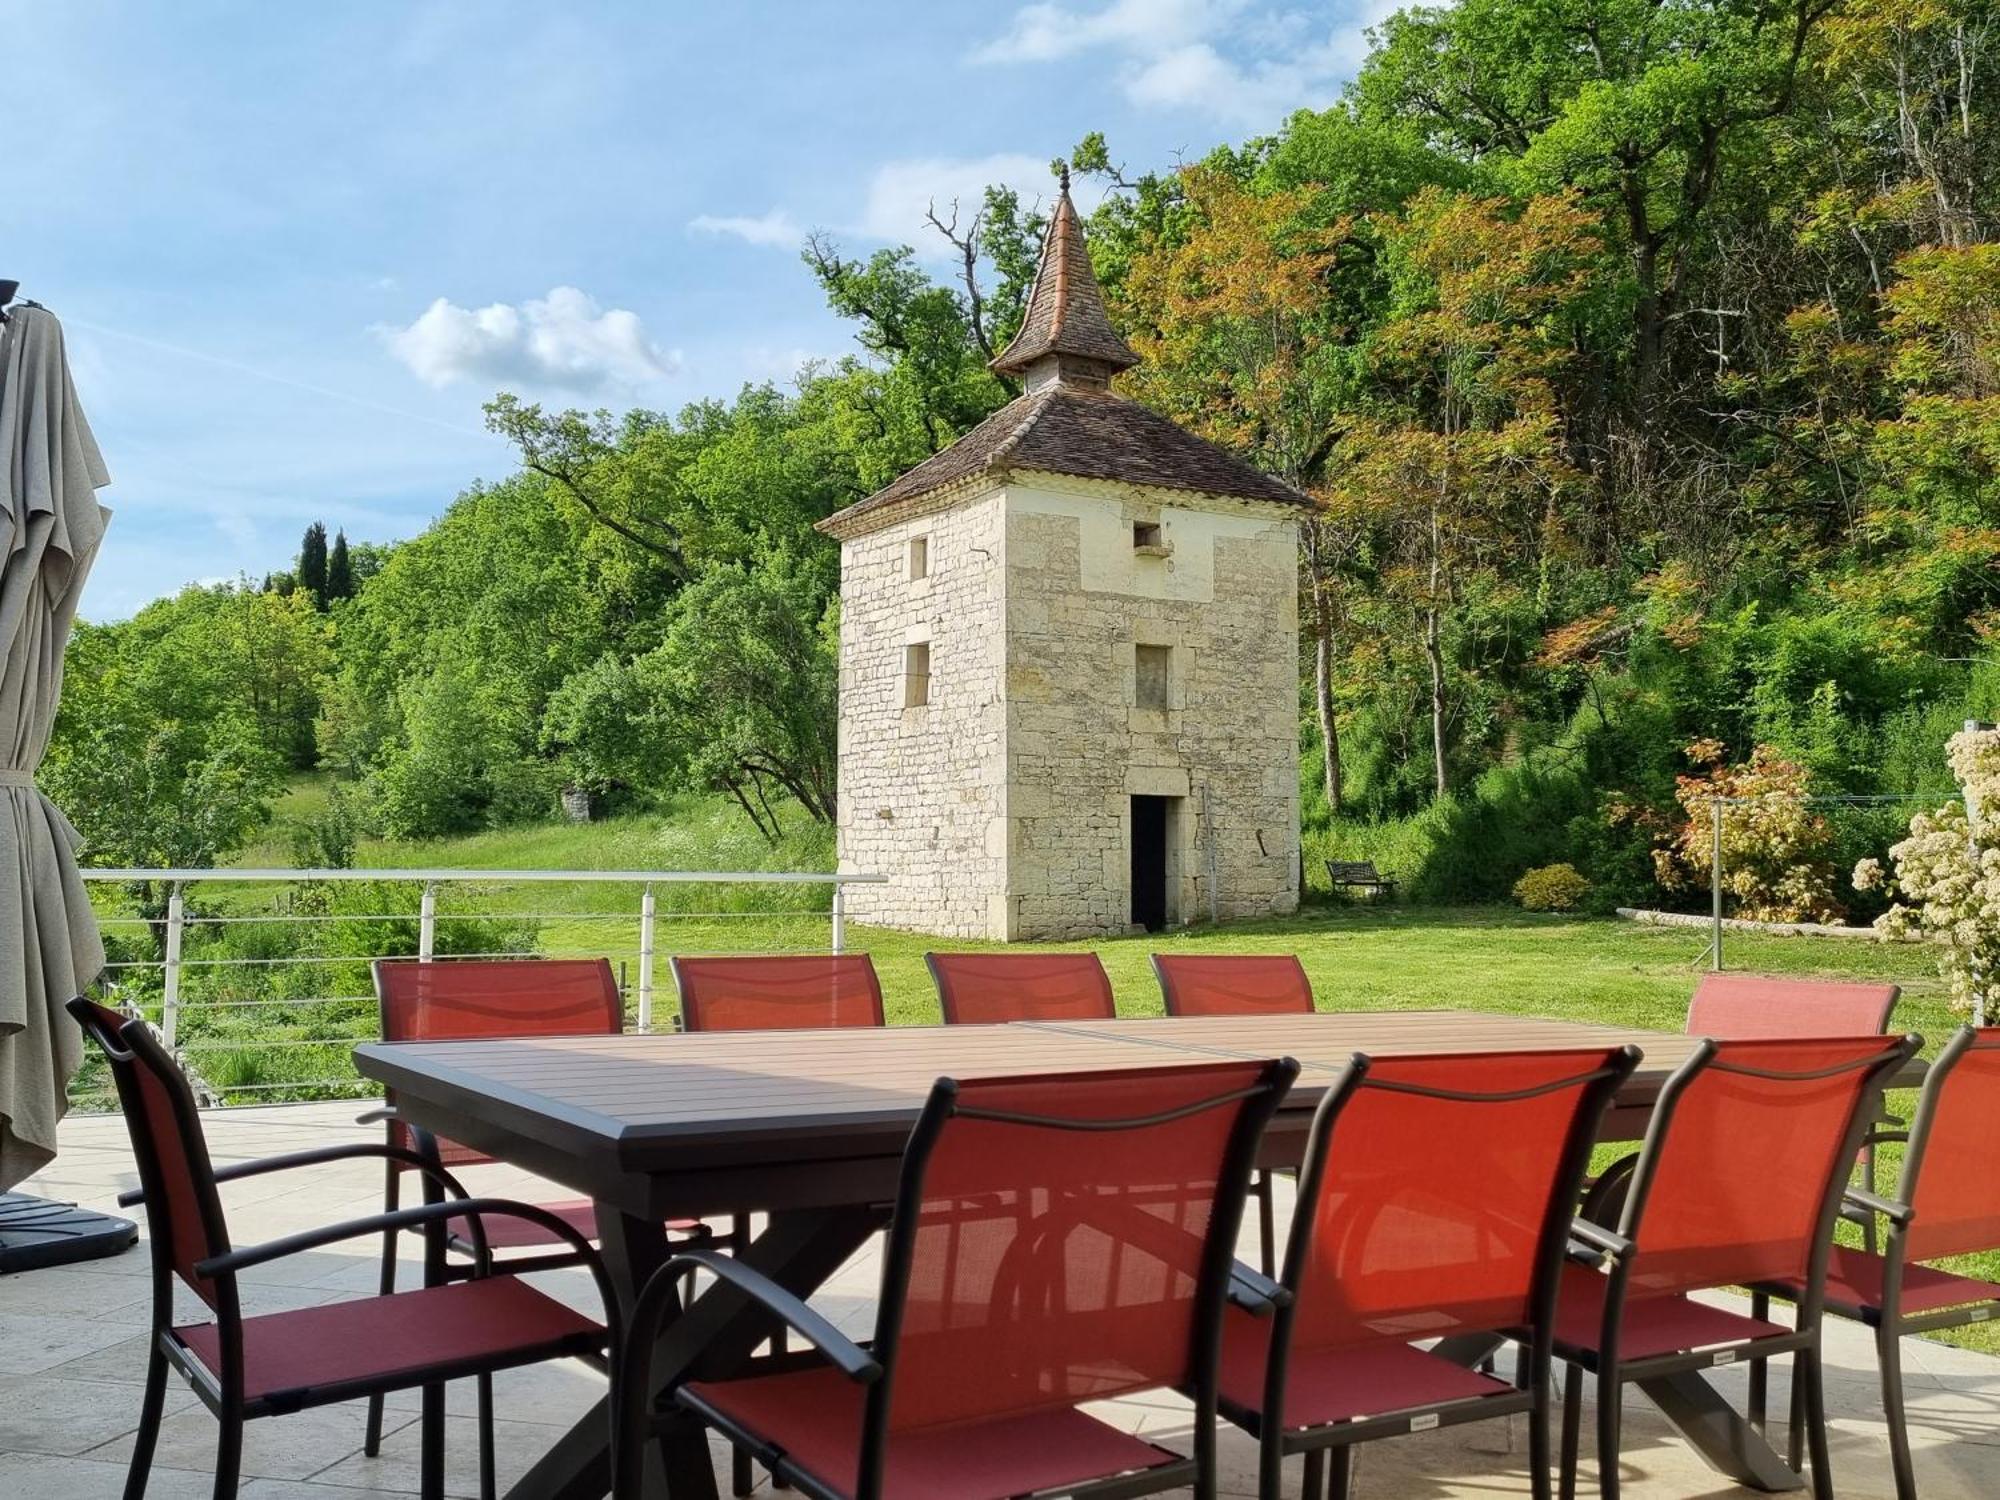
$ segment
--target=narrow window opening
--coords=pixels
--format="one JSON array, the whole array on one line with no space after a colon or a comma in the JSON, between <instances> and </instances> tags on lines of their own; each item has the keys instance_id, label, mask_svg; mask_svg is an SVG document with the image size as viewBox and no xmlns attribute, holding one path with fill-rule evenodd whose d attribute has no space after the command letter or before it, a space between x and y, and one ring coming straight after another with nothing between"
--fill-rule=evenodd
<instances>
[{"instance_id":1,"label":"narrow window opening","mask_svg":"<svg viewBox=\"0 0 2000 1500\"><path fill-rule=\"evenodd\" d=\"M1161 522L1135 522L1133 526L1133 546L1137 549L1157 549L1163 545L1163 534Z\"/></svg>"},{"instance_id":2,"label":"narrow window opening","mask_svg":"<svg viewBox=\"0 0 2000 1500\"><path fill-rule=\"evenodd\" d=\"M929 701L930 661L930 647L928 643L910 643L905 645L904 664L904 704L905 709L925 706Z\"/></svg>"},{"instance_id":3,"label":"narrow window opening","mask_svg":"<svg viewBox=\"0 0 2000 1500\"><path fill-rule=\"evenodd\" d=\"M1135 655L1136 677L1136 706L1143 710L1165 712L1169 709L1172 647L1142 644L1136 647Z\"/></svg>"},{"instance_id":4,"label":"narrow window opening","mask_svg":"<svg viewBox=\"0 0 2000 1500\"><path fill-rule=\"evenodd\" d=\"M925 579L928 575L928 537L917 537L910 540L908 546L908 578L912 581Z\"/></svg>"}]
</instances>

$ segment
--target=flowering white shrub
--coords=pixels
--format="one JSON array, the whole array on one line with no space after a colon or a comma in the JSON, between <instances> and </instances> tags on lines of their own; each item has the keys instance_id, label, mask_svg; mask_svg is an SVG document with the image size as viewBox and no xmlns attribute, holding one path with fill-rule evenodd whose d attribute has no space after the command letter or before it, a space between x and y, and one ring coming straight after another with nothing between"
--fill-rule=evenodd
<instances>
[{"instance_id":1,"label":"flowering white shrub","mask_svg":"<svg viewBox=\"0 0 2000 1500\"><path fill-rule=\"evenodd\" d=\"M1920 936L1936 943L1940 969L1958 1009L1971 1010L1982 995L1991 1000L1994 976L2000 975L2000 731L1978 731L1955 734L1948 746L1948 761L1964 792L1964 800L1912 816L1908 837L1890 848L1893 875L1875 859L1864 859L1855 868L1853 882L1858 890L1881 888L1898 898L1874 925L1890 936Z\"/></svg>"}]
</instances>

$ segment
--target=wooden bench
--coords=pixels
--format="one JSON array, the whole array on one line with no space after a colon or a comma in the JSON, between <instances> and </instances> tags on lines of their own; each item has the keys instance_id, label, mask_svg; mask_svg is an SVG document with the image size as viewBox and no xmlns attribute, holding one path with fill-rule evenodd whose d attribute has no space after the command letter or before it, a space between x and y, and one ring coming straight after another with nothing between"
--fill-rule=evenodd
<instances>
[{"instance_id":1,"label":"wooden bench","mask_svg":"<svg viewBox=\"0 0 2000 1500\"><path fill-rule=\"evenodd\" d=\"M1388 896L1393 896L1397 882L1395 878L1385 876L1378 872L1372 861L1342 861L1326 860L1325 865L1331 887L1337 891L1348 888L1362 888L1374 890Z\"/></svg>"}]
</instances>

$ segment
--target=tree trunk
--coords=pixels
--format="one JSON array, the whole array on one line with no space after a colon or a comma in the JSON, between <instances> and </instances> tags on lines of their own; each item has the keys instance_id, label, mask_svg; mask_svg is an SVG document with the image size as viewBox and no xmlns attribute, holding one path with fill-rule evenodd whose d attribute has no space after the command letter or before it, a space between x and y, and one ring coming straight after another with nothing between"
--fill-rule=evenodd
<instances>
[{"instance_id":1,"label":"tree trunk","mask_svg":"<svg viewBox=\"0 0 2000 1500\"><path fill-rule=\"evenodd\" d=\"M1322 568L1317 521L1308 522L1306 538L1309 599L1313 610L1315 675L1315 705L1322 744L1323 787L1331 810L1337 814L1343 809L1343 782L1337 722L1332 695L1333 613Z\"/></svg>"},{"instance_id":2,"label":"tree trunk","mask_svg":"<svg viewBox=\"0 0 2000 1500\"><path fill-rule=\"evenodd\" d=\"M1426 611L1424 643L1431 676L1431 707L1432 733L1435 767L1435 792L1440 798L1448 794L1449 784L1446 757L1446 702L1444 664L1441 648L1440 613L1434 602Z\"/></svg>"},{"instance_id":3,"label":"tree trunk","mask_svg":"<svg viewBox=\"0 0 2000 1500\"><path fill-rule=\"evenodd\" d=\"M1332 657L1333 647L1330 632L1322 614L1315 643L1315 699L1322 742L1324 789L1331 811L1336 814L1342 811L1343 789L1338 731L1331 688Z\"/></svg>"}]
</instances>

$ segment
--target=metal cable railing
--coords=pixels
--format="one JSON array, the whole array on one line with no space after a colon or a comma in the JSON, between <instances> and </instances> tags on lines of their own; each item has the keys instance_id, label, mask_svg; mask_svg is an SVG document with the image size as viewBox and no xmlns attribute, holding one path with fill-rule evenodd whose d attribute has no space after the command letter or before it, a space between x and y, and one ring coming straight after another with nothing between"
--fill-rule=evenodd
<instances>
[{"instance_id":1,"label":"metal cable railing","mask_svg":"<svg viewBox=\"0 0 2000 1500\"><path fill-rule=\"evenodd\" d=\"M111 950L106 982L116 1000L147 1019L180 1060L205 1102L337 1097L375 1091L351 1069L351 1047L375 1034L376 1007L368 970L376 958L509 958L540 955L553 926L562 953L608 957L619 975L632 1026L651 1031L662 1008L657 959L663 951L842 951L846 943L845 890L850 885L882 883L882 876L844 873L545 870L85 868ZM637 899L607 911L602 895L582 897L574 908L531 895L517 908L507 898L525 888L628 886ZM663 906L660 891L690 886L715 890L688 903ZM339 888L364 884L355 911L339 910ZM410 888L411 905L399 907L396 885ZM88 1102L93 1081L84 1078L80 1095Z\"/></svg>"}]
</instances>

